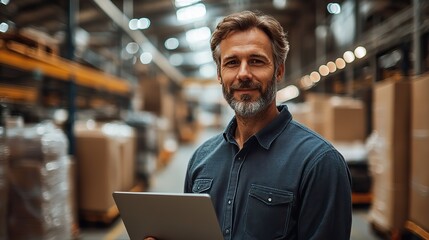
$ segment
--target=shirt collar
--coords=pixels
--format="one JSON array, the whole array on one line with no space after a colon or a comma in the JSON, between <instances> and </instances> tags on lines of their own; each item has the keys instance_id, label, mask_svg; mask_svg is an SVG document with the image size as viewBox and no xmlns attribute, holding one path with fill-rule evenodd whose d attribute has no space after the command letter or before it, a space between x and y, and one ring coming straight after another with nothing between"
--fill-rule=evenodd
<instances>
[{"instance_id":1,"label":"shirt collar","mask_svg":"<svg viewBox=\"0 0 429 240\"><path fill-rule=\"evenodd\" d=\"M281 105L277 107L280 113L273 121L254 135L260 145L268 150L272 143L284 130L289 123L291 121L292 117L286 105ZM234 136L237 125L236 119L234 116L233 119L230 121L223 134L225 141L232 143L235 142Z\"/></svg>"}]
</instances>

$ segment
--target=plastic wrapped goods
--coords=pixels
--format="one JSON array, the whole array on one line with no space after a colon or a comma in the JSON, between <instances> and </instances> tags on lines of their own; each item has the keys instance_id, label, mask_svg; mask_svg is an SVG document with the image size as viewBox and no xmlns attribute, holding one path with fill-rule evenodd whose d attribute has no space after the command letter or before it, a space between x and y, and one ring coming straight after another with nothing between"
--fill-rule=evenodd
<instances>
[{"instance_id":1,"label":"plastic wrapped goods","mask_svg":"<svg viewBox=\"0 0 429 240\"><path fill-rule=\"evenodd\" d=\"M63 132L51 123L47 122L31 126L21 127L8 129L7 145L10 147L8 185L9 183L9 197L7 227L7 233L10 239L70 239L71 235L72 217L71 213L69 173L70 165L70 161L67 152L68 143L66 137Z\"/></svg>"},{"instance_id":2,"label":"plastic wrapped goods","mask_svg":"<svg viewBox=\"0 0 429 240\"><path fill-rule=\"evenodd\" d=\"M7 177L8 173L8 159L9 153L4 134L5 134L5 129L2 127L0 127L0 240L7 239L7 217L8 195L8 181Z\"/></svg>"}]
</instances>

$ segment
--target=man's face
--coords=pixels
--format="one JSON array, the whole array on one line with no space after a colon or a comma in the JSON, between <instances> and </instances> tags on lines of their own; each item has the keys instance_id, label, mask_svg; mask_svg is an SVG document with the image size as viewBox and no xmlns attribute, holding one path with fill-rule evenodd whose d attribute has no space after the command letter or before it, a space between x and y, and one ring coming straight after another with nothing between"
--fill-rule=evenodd
<instances>
[{"instance_id":1,"label":"man's face","mask_svg":"<svg viewBox=\"0 0 429 240\"><path fill-rule=\"evenodd\" d=\"M219 79L222 84L223 93L225 98L238 116L249 117L254 116L264 110L271 104L275 104L276 86L277 80L281 77L277 74L282 74L283 66L280 67L281 70L275 73L271 43L267 35L259 29L254 28L250 30L242 32L231 32L220 44L220 70Z\"/></svg>"}]
</instances>

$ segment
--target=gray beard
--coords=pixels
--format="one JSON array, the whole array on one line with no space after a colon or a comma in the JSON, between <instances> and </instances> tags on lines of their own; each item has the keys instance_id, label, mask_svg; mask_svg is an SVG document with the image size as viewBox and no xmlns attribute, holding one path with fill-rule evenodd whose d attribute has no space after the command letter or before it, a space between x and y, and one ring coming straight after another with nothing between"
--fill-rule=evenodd
<instances>
[{"instance_id":1,"label":"gray beard","mask_svg":"<svg viewBox=\"0 0 429 240\"><path fill-rule=\"evenodd\" d=\"M224 97L228 103L238 116L245 117L251 117L256 115L266 109L275 99L276 94L277 90L277 83L274 75L265 92L260 89L261 97L254 101L250 101L251 97L245 94L241 96L241 99L239 100L234 99L233 92L227 92L223 84L222 87Z\"/></svg>"}]
</instances>

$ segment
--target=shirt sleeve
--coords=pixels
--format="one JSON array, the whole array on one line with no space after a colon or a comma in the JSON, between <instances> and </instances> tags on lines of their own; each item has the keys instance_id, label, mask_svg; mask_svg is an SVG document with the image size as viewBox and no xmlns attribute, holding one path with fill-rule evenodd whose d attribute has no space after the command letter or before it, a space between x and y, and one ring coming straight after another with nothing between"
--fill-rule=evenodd
<instances>
[{"instance_id":1,"label":"shirt sleeve","mask_svg":"<svg viewBox=\"0 0 429 240\"><path fill-rule=\"evenodd\" d=\"M192 171L191 169L194 162L196 158L196 150L192 156L189 162L188 163L187 170L185 176L184 189L184 193L192 193L192 178L191 180Z\"/></svg>"},{"instance_id":2,"label":"shirt sleeve","mask_svg":"<svg viewBox=\"0 0 429 240\"><path fill-rule=\"evenodd\" d=\"M318 157L315 162L305 174L303 180L300 190L301 205L299 209L299 214L297 230L298 239L320 239L343 240L350 239L352 216L351 187L351 178L349 170L343 157L335 150L331 150Z\"/></svg>"}]
</instances>

